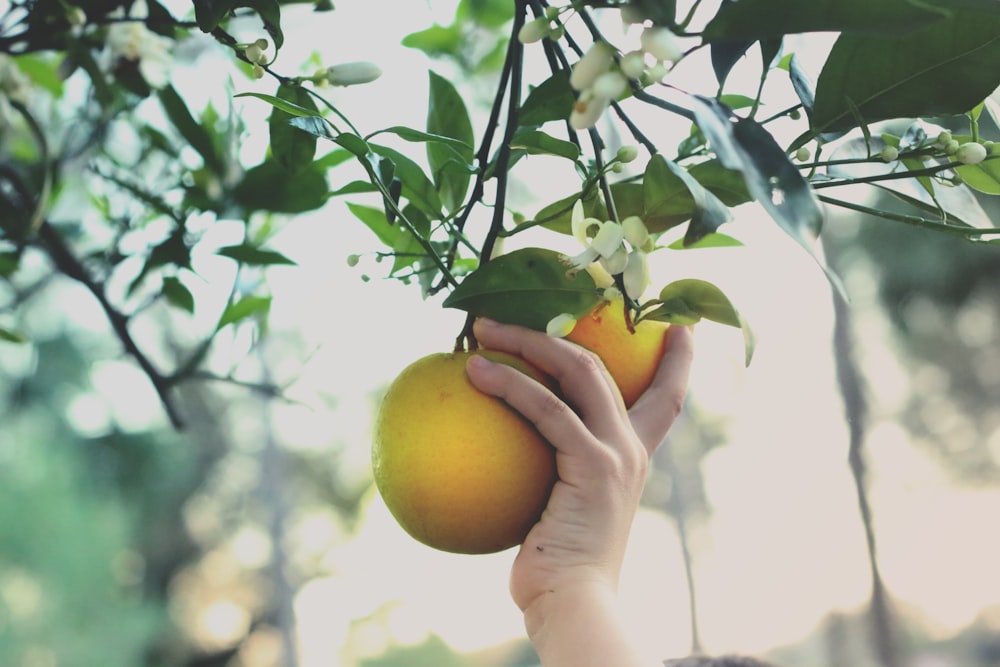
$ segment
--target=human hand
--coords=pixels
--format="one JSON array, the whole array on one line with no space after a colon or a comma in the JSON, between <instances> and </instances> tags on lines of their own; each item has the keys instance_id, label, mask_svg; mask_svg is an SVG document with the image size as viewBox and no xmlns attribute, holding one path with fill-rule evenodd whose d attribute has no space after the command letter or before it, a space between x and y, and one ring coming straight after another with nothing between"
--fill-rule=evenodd
<instances>
[{"instance_id":1,"label":"human hand","mask_svg":"<svg viewBox=\"0 0 1000 667\"><path fill-rule=\"evenodd\" d=\"M551 375L560 385L562 398L529 377L505 365L492 363L478 356L470 358L467 375L479 390L500 397L529 420L556 449L558 478L541 519L529 533L513 565L510 587L514 602L525 612L547 593L581 584L598 586L614 592L628 536L646 478L649 460L682 408L693 351L691 329L677 326L669 328L666 352L651 386L628 412L617 388L597 356L572 343L524 328L479 319L475 326L476 337L484 347L517 354Z\"/></svg>"}]
</instances>

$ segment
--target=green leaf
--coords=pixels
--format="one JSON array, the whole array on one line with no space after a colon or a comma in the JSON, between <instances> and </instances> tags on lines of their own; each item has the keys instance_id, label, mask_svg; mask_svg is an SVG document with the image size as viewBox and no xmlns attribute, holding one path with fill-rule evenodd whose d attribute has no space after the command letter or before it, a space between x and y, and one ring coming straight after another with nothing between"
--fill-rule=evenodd
<instances>
[{"instance_id":1,"label":"green leaf","mask_svg":"<svg viewBox=\"0 0 1000 667\"><path fill-rule=\"evenodd\" d=\"M442 204L437 189L418 164L409 158L395 150L387 147L375 144L367 144L373 152L382 157L391 160L395 168L395 176L402 184L402 194L418 206L428 215L436 219L440 219Z\"/></svg>"},{"instance_id":2,"label":"green leaf","mask_svg":"<svg viewBox=\"0 0 1000 667\"><path fill-rule=\"evenodd\" d=\"M255 10L260 17L263 23L263 27L272 39L276 50L282 47L284 39L280 24L280 6L278 0L239 0L237 5L249 7Z\"/></svg>"},{"instance_id":3,"label":"green leaf","mask_svg":"<svg viewBox=\"0 0 1000 667\"><path fill-rule=\"evenodd\" d=\"M315 155L317 138L313 133L304 132L288 122L297 117L275 106L269 118L270 148L275 159L287 169L294 173L302 170L311 163ZM314 117L318 117L318 110L309 93L299 85L281 84L276 94L279 99L289 100L299 107L313 111Z\"/></svg>"},{"instance_id":4,"label":"green leaf","mask_svg":"<svg viewBox=\"0 0 1000 667\"><path fill-rule=\"evenodd\" d=\"M369 139L383 133L389 133L394 134L407 141L416 143L425 142L429 142L440 143L451 147L457 151L472 151L472 146L464 141L448 136L426 132L403 126L392 126L369 134L365 139Z\"/></svg>"},{"instance_id":5,"label":"green leaf","mask_svg":"<svg viewBox=\"0 0 1000 667\"><path fill-rule=\"evenodd\" d=\"M229 324L233 324L252 316L266 316L270 309L272 297L246 296L240 300L230 303L222 314L216 328L216 332Z\"/></svg>"},{"instance_id":6,"label":"green leaf","mask_svg":"<svg viewBox=\"0 0 1000 667\"><path fill-rule=\"evenodd\" d=\"M748 323L718 287L706 281L695 279L682 279L669 284L662 289L659 298L660 304L653 310L642 315L642 319L649 319L683 325L696 323L703 318L741 329L744 337L745 351L745 362L748 367L751 362L755 346L755 337Z\"/></svg>"},{"instance_id":7,"label":"green leaf","mask_svg":"<svg viewBox=\"0 0 1000 667\"><path fill-rule=\"evenodd\" d=\"M172 86L168 85L158 91L160 101L168 118L184 139L202 156L207 167L219 174L222 170L222 161L216 152L212 137L208 130L193 117L184 101Z\"/></svg>"},{"instance_id":8,"label":"green leaf","mask_svg":"<svg viewBox=\"0 0 1000 667\"><path fill-rule=\"evenodd\" d=\"M462 204L470 181L469 165L473 162L474 152L472 147L475 140L468 112L462 98L449 80L431 71L429 75L429 97L426 126L427 133L449 137L457 141L460 147L429 141L426 146L428 161L440 199L448 210L452 211Z\"/></svg>"},{"instance_id":9,"label":"green leaf","mask_svg":"<svg viewBox=\"0 0 1000 667\"><path fill-rule=\"evenodd\" d=\"M18 253L12 252L0 252L0 277L7 278L11 276L18 270L20 263L20 257Z\"/></svg>"},{"instance_id":10,"label":"green leaf","mask_svg":"<svg viewBox=\"0 0 1000 667\"><path fill-rule=\"evenodd\" d=\"M822 222L822 212L811 187L775 140L763 127L750 119L737 119L729 109L714 99L694 96L694 110L697 124L705 134L723 167L741 172L749 192L784 230L812 254L812 243L819 233Z\"/></svg>"},{"instance_id":11,"label":"green leaf","mask_svg":"<svg viewBox=\"0 0 1000 667\"><path fill-rule=\"evenodd\" d=\"M964 165L956 167L956 171L965 183L970 187L984 193L994 195L1000 195L1000 143L994 143L990 149L986 160L976 165ZM955 137L962 143L972 138Z\"/></svg>"},{"instance_id":12,"label":"green leaf","mask_svg":"<svg viewBox=\"0 0 1000 667\"><path fill-rule=\"evenodd\" d=\"M686 244L684 239L679 239L668 245L667 247L674 250L681 250L728 247L740 247L744 245L741 241L728 235L716 232L709 234L692 244Z\"/></svg>"},{"instance_id":13,"label":"green leaf","mask_svg":"<svg viewBox=\"0 0 1000 667\"><path fill-rule=\"evenodd\" d=\"M741 0L724 4L704 29L703 38L706 43L728 42L779 37L789 34L819 31L842 32L870 32L880 36L893 32L904 33L942 19L947 15L945 10L933 7L930 3L918 3L911 0Z\"/></svg>"},{"instance_id":14,"label":"green leaf","mask_svg":"<svg viewBox=\"0 0 1000 667\"><path fill-rule=\"evenodd\" d=\"M59 61L55 58L32 53L17 56L13 61L24 74L28 76L35 85L45 90L53 96L57 98L62 95L63 81L58 71Z\"/></svg>"},{"instance_id":15,"label":"green leaf","mask_svg":"<svg viewBox=\"0 0 1000 667\"><path fill-rule=\"evenodd\" d=\"M326 202L328 187L324 172L311 165L297 173L292 173L274 160L265 160L264 162L246 172L233 191L234 200L248 211L260 210L284 213L299 213L319 208Z\"/></svg>"},{"instance_id":16,"label":"green leaf","mask_svg":"<svg viewBox=\"0 0 1000 667\"><path fill-rule=\"evenodd\" d=\"M260 93L250 92L234 94L234 98L245 97L252 97L257 98L269 103L274 107L293 117L310 117L319 115L314 104L307 106L301 106L292 102L285 98ZM308 100L312 102L311 95Z\"/></svg>"},{"instance_id":17,"label":"green leaf","mask_svg":"<svg viewBox=\"0 0 1000 667\"><path fill-rule=\"evenodd\" d=\"M536 127L553 120L563 120L569 118L575 103L575 96L569 84L569 70L560 70L541 83L531 91L521 106L518 117L519 124L524 127Z\"/></svg>"},{"instance_id":18,"label":"green leaf","mask_svg":"<svg viewBox=\"0 0 1000 667\"><path fill-rule=\"evenodd\" d=\"M443 302L444 307L458 308L478 317L483 316L505 323L516 324L544 332L551 318L565 312L577 317L583 315L599 302L602 295L587 271L569 271L560 254L554 251L540 248L527 248L517 250L487 262L465 277L459 285Z\"/></svg>"},{"instance_id":19,"label":"green leaf","mask_svg":"<svg viewBox=\"0 0 1000 667\"><path fill-rule=\"evenodd\" d=\"M693 204L691 219L684 238L685 245L691 245L707 235L713 233L723 224L731 220L732 216L727 206L684 169L672 161L668 160L660 154L656 154L650 160L645 171L644 180L644 191L647 213L655 212L655 207L651 206L651 199L655 199L657 195L662 196L662 192L656 192L658 184L663 184L663 189L675 190L677 182L686 191ZM653 190L652 198L648 193Z\"/></svg>"},{"instance_id":20,"label":"green leaf","mask_svg":"<svg viewBox=\"0 0 1000 667\"><path fill-rule=\"evenodd\" d=\"M295 265L295 262L277 251L269 250L246 244L221 247L216 254L233 259L243 264L259 266L278 265Z\"/></svg>"},{"instance_id":21,"label":"green leaf","mask_svg":"<svg viewBox=\"0 0 1000 667\"><path fill-rule=\"evenodd\" d=\"M1000 85L1000 69L995 64L1000 61L1000 15L972 12L955 12L952 17L915 32L900 36L849 34L841 35L834 44L817 81L815 104L811 121L815 132L847 130L859 125L856 113L864 124L886 119L938 116L960 114L972 109Z\"/></svg>"},{"instance_id":22,"label":"green leaf","mask_svg":"<svg viewBox=\"0 0 1000 667\"><path fill-rule=\"evenodd\" d=\"M302 117L293 117L288 119L287 122L290 126L319 138L336 141L336 137L332 133L330 125L321 116L304 116Z\"/></svg>"},{"instance_id":23,"label":"green leaf","mask_svg":"<svg viewBox=\"0 0 1000 667\"><path fill-rule=\"evenodd\" d=\"M407 35L401 42L403 46L420 50L430 56L451 55L457 53L462 40L461 27L456 23L450 26L435 25L424 30Z\"/></svg>"},{"instance_id":24,"label":"green leaf","mask_svg":"<svg viewBox=\"0 0 1000 667\"><path fill-rule=\"evenodd\" d=\"M167 276L163 278L161 293L167 300L172 305L189 313L193 313L195 305L193 295L185 285L175 276Z\"/></svg>"},{"instance_id":25,"label":"green leaf","mask_svg":"<svg viewBox=\"0 0 1000 667\"><path fill-rule=\"evenodd\" d=\"M572 142L558 139L538 130L522 128L511 138L510 148L524 150L527 154L546 155L552 155L576 161L580 156L580 148Z\"/></svg>"},{"instance_id":26,"label":"green leaf","mask_svg":"<svg viewBox=\"0 0 1000 667\"><path fill-rule=\"evenodd\" d=\"M376 208L353 203L347 203L348 209L377 236L382 243L390 248L394 247L396 238L398 234L398 228L389 224L383 209Z\"/></svg>"},{"instance_id":27,"label":"green leaf","mask_svg":"<svg viewBox=\"0 0 1000 667\"><path fill-rule=\"evenodd\" d=\"M19 344L27 342L27 340L25 336L19 333L4 327L0 327L0 341Z\"/></svg>"},{"instance_id":28,"label":"green leaf","mask_svg":"<svg viewBox=\"0 0 1000 667\"><path fill-rule=\"evenodd\" d=\"M337 135L333 140L337 143L360 159L365 159L367 155L371 152L371 148L367 142L359 136L354 134L345 132Z\"/></svg>"},{"instance_id":29,"label":"green leaf","mask_svg":"<svg viewBox=\"0 0 1000 667\"><path fill-rule=\"evenodd\" d=\"M216 28L233 8L237 4L236 0L192 0L194 6L196 22L201 30L206 33L210 32Z\"/></svg>"}]
</instances>

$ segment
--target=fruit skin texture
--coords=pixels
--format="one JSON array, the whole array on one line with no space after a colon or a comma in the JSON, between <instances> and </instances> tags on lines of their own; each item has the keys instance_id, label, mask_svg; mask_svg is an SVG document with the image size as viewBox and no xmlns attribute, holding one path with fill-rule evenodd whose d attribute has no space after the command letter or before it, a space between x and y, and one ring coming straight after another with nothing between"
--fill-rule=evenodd
<instances>
[{"instance_id":1,"label":"fruit skin texture","mask_svg":"<svg viewBox=\"0 0 1000 667\"><path fill-rule=\"evenodd\" d=\"M634 334L629 331L625 323L623 298L618 298L600 304L579 319L567 339L597 354L618 386L627 407L631 407L651 383L664 352L669 323L645 320L636 325Z\"/></svg>"},{"instance_id":2,"label":"fruit skin texture","mask_svg":"<svg viewBox=\"0 0 1000 667\"><path fill-rule=\"evenodd\" d=\"M476 554L496 552L520 544L541 515L556 479L555 450L532 425L501 400L478 391L466 377L465 366L471 352L429 354L410 365L391 383L378 412L372 455L374 479L385 504L402 527L415 539L436 549L457 553ZM515 367L553 388L552 381L522 359L502 352L482 350L475 353Z\"/></svg>"}]
</instances>

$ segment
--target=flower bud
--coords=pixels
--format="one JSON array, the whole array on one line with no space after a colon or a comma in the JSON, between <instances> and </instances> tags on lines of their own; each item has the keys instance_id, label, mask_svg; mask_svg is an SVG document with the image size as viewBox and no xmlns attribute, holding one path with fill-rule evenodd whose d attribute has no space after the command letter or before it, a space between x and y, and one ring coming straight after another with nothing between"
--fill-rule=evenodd
<instances>
[{"instance_id":1,"label":"flower bud","mask_svg":"<svg viewBox=\"0 0 1000 667\"><path fill-rule=\"evenodd\" d=\"M795 158L798 162L804 162L810 159L811 156L811 152L809 148L805 146L802 146L796 151Z\"/></svg>"},{"instance_id":2,"label":"flower bud","mask_svg":"<svg viewBox=\"0 0 1000 667\"><path fill-rule=\"evenodd\" d=\"M551 20L555 20L559 16L560 10L558 7L549 6L545 8L545 17Z\"/></svg>"},{"instance_id":3,"label":"flower bud","mask_svg":"<svg viewBox=\"0 0 1000 667\"><path fill-rule=\"evenodd\" d=\"M265 71L263 67L258 64L254 64L252 68L251 74L254 79L261 79L265 76Z\"/></svg>"},{"instance_id":4,"label":"flower bud","mask_svg":"<svg viewBox=\"0 0 1000 667\"><path fill-rule=\"evenodd\" d=\"M938 135L936 139L936 143L942 146L946 146L953 138L952 132L946 130L942 130Z\"/></svg>"},{"instance_id":5,"label":"flower bud","mask_svg":"<svg viewBox=\"0 0 1000 667\"><path fill-rule=\"evenodd\" d=\"M645 70L646 65L645 60L645 55L643 51L631 51L622 57L620 63L620 68L623 74L630 79L639 79Z\"/></svg>"},{"instance_id":6,"label":"flower bud","mask_svg":"<svg viewBox=\"0 0 1000 667\"><path fill-rule=\"evenodd\" d=\"M647 19L642 9L634 4L625 4L620 11L621 21L626 24L638 24L643 22Z\"/></svg>"},{"instance_id":7,"label":"flower bud","mask_svg":"<svg viewBox=\"0 0 1000 667\"><path fill-rule=\"evenodd\" d=\"M879 155L880 159L885 162L890 162L894 161L898 158L899 152L897 148L893 146L885 146L881 151Z\"/></svg>"},{"instance_id":8,"label":"flower bud","mask_svg":"<svg viewBox=\"0 0 1000 667\"><path fill-rule=\"evenodd\" d=\"M518 40L523 44L528 44L537 42L548 36L550 31L550 20L542 16L531 21L526 22L521 28L518 34Z\"/></svg>"},{"instance_id":9,"label":"flower bud","mask_svg":"<svg viewBox=\"0 0 1000 667\"><path fill-rule=\"evenodd\" d=\"M954 155L954 159L964 164L971 165L978 164L984 161L987 156L987 151L986 147L979 143L975 142L969 142L960 146Z\"/></svg>"},{"instance_id":10,"label":"flower bud","mask_svg":"<svg viewBox=\"0 0 1000 667\"><path fill-rule=\"evenodd\" d=\"M365 61L345 63L329 67L327 71L327 78L330 84L340 86L347 86L367 83L378 79L382 73L381 69L373 63Z\"/></svg>"},{"instance_id":11,"label":"flower bud","mask_svg":"<svg viewBox=\"0 0 1000 667\"><path fill-rule=\"evenodd\" d=\"M637 146L633 145L626 145L619 148L616 157L622 163L629 163L635 160L638 156L639 150Z\"/></svg>"},{"instance_id":12,"label":"flower bud","mask_svg":"<svg viewBox=\"0 0 1000 667\"><path fill-rule=\"evenodd\" d=\"M259 61L263 55L263 50L256 44L250 44L244 51L244 55L249 62L256 64L263 64Z\"/></svg>"},{"instance_id":13,"label":"flower bud","mask_svg":"<svg viewBox=\"0 0 1000 667\"><path fill-rule=\"evenodd\" d=\"M595 42L577 63L573 66L570 76L570 84L573 89L579 91L589 88L599 76L609 70L613 62L611 48L603 42Z\"/></svg>"},{"instance_id":14,"label":"flower bud","mask_svg":"<svg viewBox=\"0 0 1000 667\"><path fill-rule=\"evenodd\" d=\"M640 37L640 43L643 50L653 56L657 61L675 63L683 57L683 51L675 34L665 27L653 26L644 29Z\"/></svg>"},{"instance_id":15,"label":"flower bud","mask_svg":"<svg viewBox=\"0 0 1000 667\"><path fill-rule=\"evenodd\" d=\"M82 8L75 6L67 7L66 18L69 24L73 26L83 26L87 21L87 17L86 13Z\"/></svg>"},{"instance_id":16,"label":"flower bud","mask_svg":"<svg viewBox=\"0 0 1000 667\"><path fill-rule=\"evenodd\" d=\"M947 155L954 155L958 150L960 145L958 141L954 139L950 139L944 146L944 150Z\"/></svg>"},{"instance_id":17,"label":"flower bud","mask_svg":"<svg viewBox=\"0 0 1000 667\"><path fill-rule=\"evenodd\" d=\"M262 50L266 50L269 46L268 40L264 38L259 38L253 43Z\"/></svg>"},{"instance_id":18,"label":"flower bud","mask_svg":"<svg viewBox=\"0 0 1000 667\"><path fill-rule=\"evenodd\" d=\"M546 327L546 332L549 336L561 338L567 336L575 328L576 320L570 313L563 313L556 316L549 321Z\"/></svg>"},{"instance_id":19,"label":"flower bud","mask_svg":"<svg viewBox=\"0 0 1000 667\"><path fill-rule=\"evenodd\" d=\"M356 254L351 254L347 256L346 262L349 267L355 267L359 262L360 257Z\"/></svg>"}]
</instances>

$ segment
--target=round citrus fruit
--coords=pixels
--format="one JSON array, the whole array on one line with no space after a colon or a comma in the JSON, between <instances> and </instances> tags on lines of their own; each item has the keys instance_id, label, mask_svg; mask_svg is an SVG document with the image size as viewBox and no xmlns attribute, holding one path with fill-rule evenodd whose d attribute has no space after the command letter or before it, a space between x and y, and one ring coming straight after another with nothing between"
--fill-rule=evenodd
<instances>
[{"instance_id":1,"label":"round citrus fruit","mask_svg":"<svg viewBox=\"0 0 1000 667\"><path fill-rule=\"evenodd\" d=\"M648 320L641 321L634 328L634 333L629 331L625 321L623 298L618 298L611 301L604 301L578 320L566 338L597 354L604 364L620 390L626 406L631 406L650 385L665 350L666 334L669 327L667 323Z\"/></svg>"},{"instance_id":2,"label":"round citrus fruit","mask_svg":"<svg viewBox=\"0 0 1000 667\"><path fill-rule=\"evenodd\" d=\"M529 422L500 399L481 393L467 378L465 367L471 352L435 353L410 364L390 385L377 415L372 456L375 484L392 515L411 536L428 546L455 553L492 553L520 544L542 513L556 478L555 451ZM501 352L482 350L475 353L517 368L552 387L553 382L521 358Z\"/></svg>"}]
</instances>

